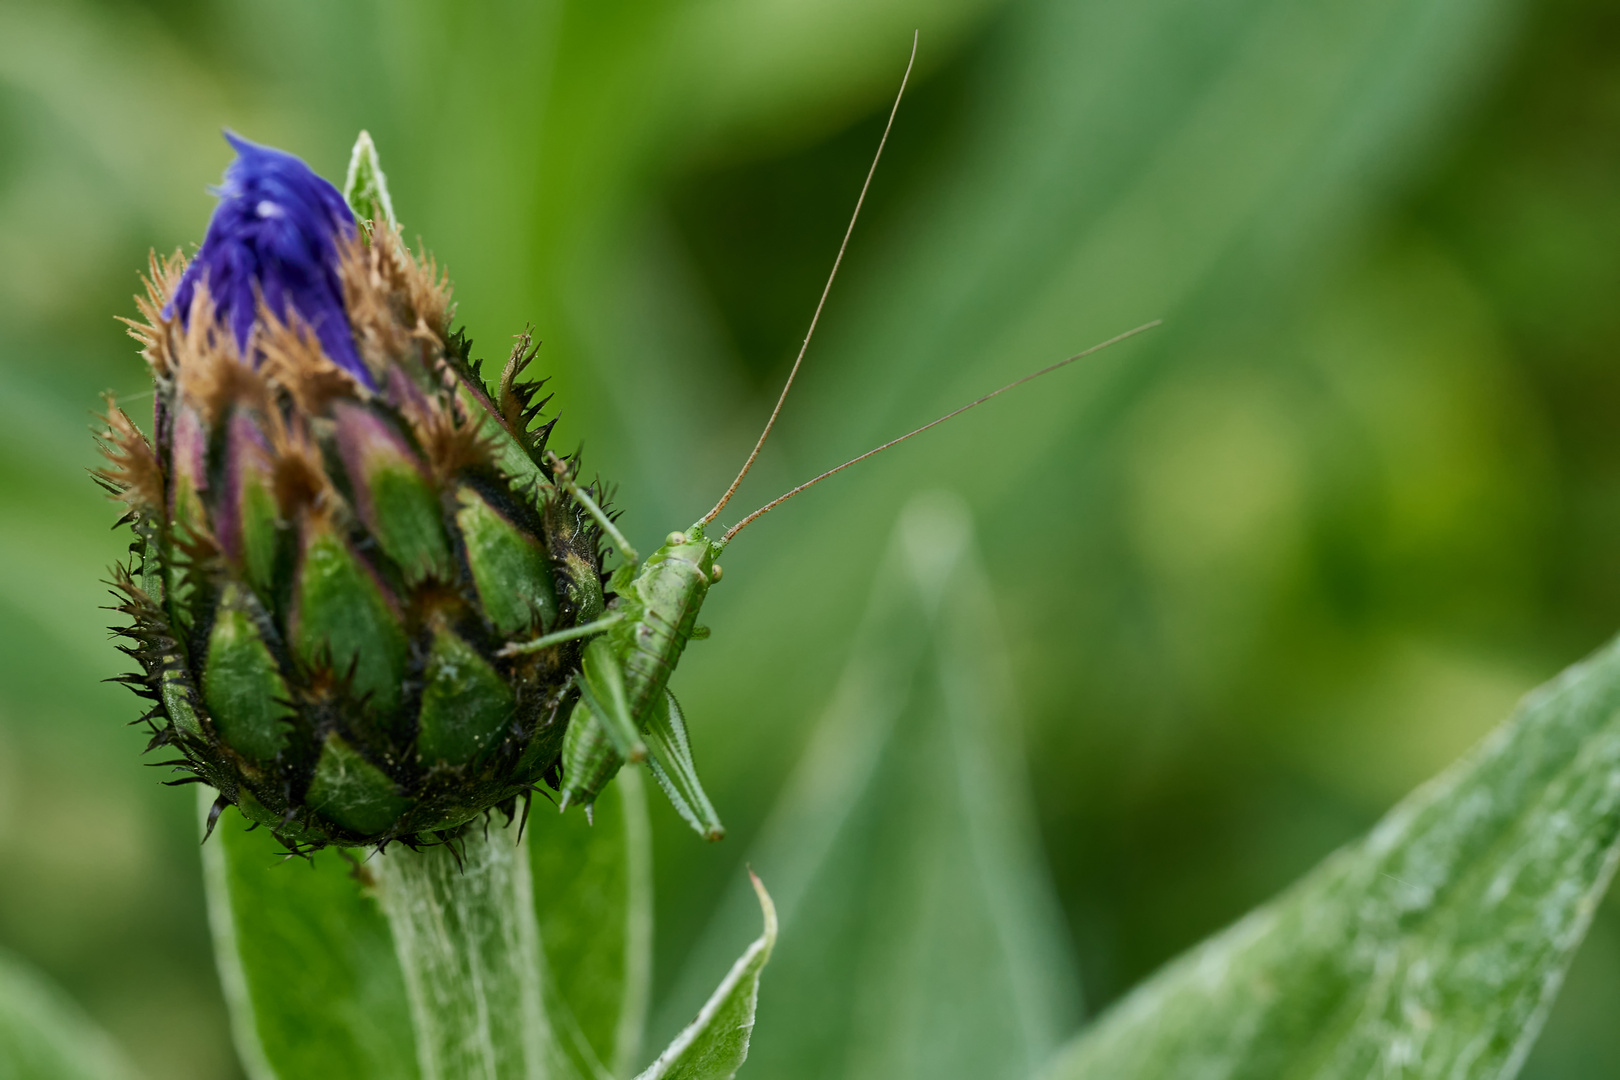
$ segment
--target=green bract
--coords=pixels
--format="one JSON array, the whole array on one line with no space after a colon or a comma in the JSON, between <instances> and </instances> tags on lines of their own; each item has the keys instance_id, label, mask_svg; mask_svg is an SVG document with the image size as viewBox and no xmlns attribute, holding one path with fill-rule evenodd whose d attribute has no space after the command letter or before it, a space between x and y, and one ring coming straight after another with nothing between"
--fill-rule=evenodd
<instances>
[{"instance_id":1,"label":"green bract","mask_svg":"<svg viewBox=\"0 0 1620 1080\"><path fill-rule=\"evenodd\" d=\"M151 701L152 744L179 751L170 764L220 791L214 814L230 803L292 847L433 842L495 806L508 812L542 780L556 786L558 761L574 699L581 640L503 655L505 646L565 630L603 612L598 528L553 483L535 383L517 382L535 354L524 334L493 389L484 383L465 336L452 329L449 285L430 260L410 254L388 222L338 236L335 267L362 374L338 365L291 302L279 316L262 298L245 347L223 323L202 274L188 311L172 310L184 258L154 259L135 332L156 390L155 438L149 441L123 411L110 404L101 481L125 504L135 536L130 564L114 571L127 651L141 668L123 680Z\"/></svg>"}]
</instances>

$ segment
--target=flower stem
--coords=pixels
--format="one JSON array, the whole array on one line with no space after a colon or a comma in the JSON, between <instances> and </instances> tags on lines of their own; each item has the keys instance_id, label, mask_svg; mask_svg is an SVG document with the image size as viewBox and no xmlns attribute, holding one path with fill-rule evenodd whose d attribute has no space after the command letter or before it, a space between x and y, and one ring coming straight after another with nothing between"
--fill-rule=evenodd
<instances>
[{"instance_id":1,"label":"flower stem","mask_svg":"<svg viewBox=\"0 0 1620 1080\"><path fill-rule=\"evenodd\" d=\"M541 960L527 847L517 842L516 826L499 827L492 821L487 829L475 826L453 844L413 851L397 844L371 862L377 873L379 898L392 930L415 1025L422 1080L541 1080L556 1073L557 1051L543 1010Z\"/></svg>"}]
</instances>

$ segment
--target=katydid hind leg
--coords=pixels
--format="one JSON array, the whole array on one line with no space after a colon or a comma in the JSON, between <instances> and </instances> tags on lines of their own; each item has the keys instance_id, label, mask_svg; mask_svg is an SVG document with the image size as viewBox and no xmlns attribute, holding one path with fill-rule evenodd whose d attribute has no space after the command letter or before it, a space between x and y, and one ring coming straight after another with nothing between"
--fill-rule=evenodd
<instances>
[{"instance_id":1,"label":"katydid hind leg","mask_svg":"<svg viewBox=\"0 0 1620 1080\"><path fill-rule=\"evenodd\" d=\"M621 756L631 762L639 762L647 756L647 747L636 725L625 690L622 666L610 643L598 637L585 647L579 683L582 698L599 720Z\"/></svg>"},{"instance_id":2,"label":"katydid hind leg","mask_svg":"<svg viewBox=\"0 0 1620 1080\"><path fill-rule=\"evenodd\" d=\"M647 763L678 814L706 839L717 842L726 832L697 774L682 710L672 694L666 691L644 717L643 729L648 749ZM561 810L581 804L588 815L597 796L619 771L624 762L600 717L582 696L572 712L562 754Z\"/></svg>"},{"instance_id":3,"label":"katydid hind leg","mask_svg":"<svg viewBox=\"0 0 1620 1080\"><path fill-rule=\"evenodd\" d=\"M583 805L588 812L598 795L619 771L624 760L615 747L601 722L585 701L577 702L571 714L563 745L559 809L564 811L571 805Z\"/></svg>"},{"instance_id":4,"label":"katydid hind leg","mask_svg":"<svg viewBox=\"0 0 1620 1080\"><path fill-rule=\"evenodd\" d=\"M650 707L644 719L643 730L649 749L649 765L657 781L681 817L706 839L716 842L724 837L725 830L697 775L683 714L673 694L666 690L659 701Z\"/></svg>"}]
</instances>

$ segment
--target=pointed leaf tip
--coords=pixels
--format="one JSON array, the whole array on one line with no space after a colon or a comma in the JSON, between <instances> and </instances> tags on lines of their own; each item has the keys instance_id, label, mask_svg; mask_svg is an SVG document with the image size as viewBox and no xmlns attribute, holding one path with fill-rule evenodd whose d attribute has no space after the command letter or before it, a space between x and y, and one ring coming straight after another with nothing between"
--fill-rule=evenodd
<instances>
[{"instance_id":1,"label":"pointed leaf tip","mask_svg":"<svg viewBox=\"0 0 1620 1080\"><path fill-rule=\"evenodd\" d=\"M636 1080L730 1080L746 1059L756 1011L760 975L774 948L779 927L773 902L758 876L749 868L749 875L761 907L764 925L762 935L748 946L693 1020Z\"/></svg>"},{"instance_id":2,"label":"pointed leaf tip","mask_svg":"<svg viewBox=\"0 0 1620 1080\"><path fill-rule=\"evenodd\" d=\"M774 946L778 933L778 919L774 903L759 876L749 866L747 870L752 885L761 906L764 924L764 928L761 940L764 944L764 952L767 959Z\"/></svg>"},{"instance_id":3,"label":"pointed leaf tip","mask_svg":"<svg viewBox=\"0 0 1620 1080\"><path fill-rule=\"evenodd\" d=\"M377 223L382 222L393 228L398 228L388 189L385 175L381 169L378 153L369 132L363 129L359 134L352 150L343 190L344 198L357 217Z\"/></svg>"}]
</instances>

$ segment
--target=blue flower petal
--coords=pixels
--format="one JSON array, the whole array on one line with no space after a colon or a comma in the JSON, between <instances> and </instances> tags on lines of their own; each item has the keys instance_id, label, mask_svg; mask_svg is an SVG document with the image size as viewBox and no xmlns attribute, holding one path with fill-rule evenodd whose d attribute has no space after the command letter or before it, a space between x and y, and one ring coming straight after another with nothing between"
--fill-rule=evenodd
<instances>
[{"instance_id":1,"label":"blue flower petal","mask_svg":"<svg viewBox=\"0 0 1620 1080\"><path fill-rule=\"evenodd\" d=\"M313 328L327 356L371 388L376 388L355 347L338 276L338 242L355 231L353 215L339 191L293 154L259 145L228 131L224 135L239 156L225 171L223 184L214 191L220 200L198 252L187 268L165 313L187 320L198 283L206 281L221 323L229 327L244 354L257 312L256 293L279 318L288 318L288 306Z\"/></svg>"}]
</instances>

